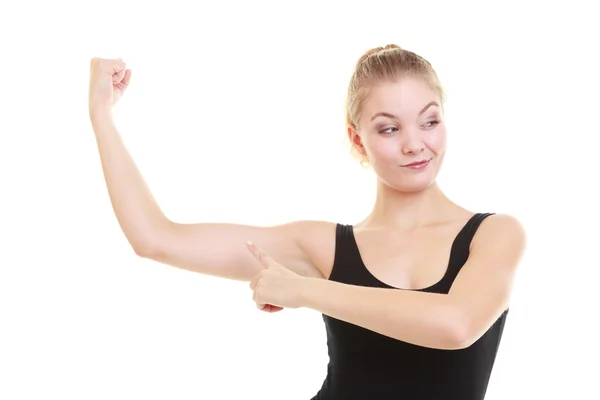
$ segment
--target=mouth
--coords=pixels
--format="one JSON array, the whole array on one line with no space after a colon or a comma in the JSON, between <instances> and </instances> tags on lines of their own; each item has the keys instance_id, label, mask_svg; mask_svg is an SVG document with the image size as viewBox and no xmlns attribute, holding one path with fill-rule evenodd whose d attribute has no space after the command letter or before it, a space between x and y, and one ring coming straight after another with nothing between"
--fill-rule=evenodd
<instances>
[{"instance_id":1,"label":"mouth","mask_svg":"<svg viewBox=\"0 0 600 400\"><path fill-rule=\"evenodd\" d=\"M422 169L426 167L429 163L431 160L432 159L428 159L426 160L422 160L413 162L409 164L403 165L400 166L403 167L413 169Z\"/></svg>"}]
</instances>

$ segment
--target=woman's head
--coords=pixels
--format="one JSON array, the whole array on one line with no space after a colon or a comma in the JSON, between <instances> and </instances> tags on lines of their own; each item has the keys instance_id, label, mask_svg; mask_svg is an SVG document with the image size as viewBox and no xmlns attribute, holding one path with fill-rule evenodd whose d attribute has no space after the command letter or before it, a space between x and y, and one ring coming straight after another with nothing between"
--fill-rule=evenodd
<instances>
[{"instance_id":1,"label":"woman's head","mask_svg":"<svg viewBox=\"0 0 600 400\"><path fill-rule=\"evenodd\" d=\"M347 98L346 121L353 154L359 158L363 164L369 164L374 170L381 181L398 190L405 191L417 191L428 187L435 181L443 160L446 144L446 132L443 120L443 106L445 95L436 73L428 61L414 53L403 49L395 44L368 50L357 63L349 85ZM410 163L426 161L424 166L409 166Z\"/></svg>"}]
</instances>

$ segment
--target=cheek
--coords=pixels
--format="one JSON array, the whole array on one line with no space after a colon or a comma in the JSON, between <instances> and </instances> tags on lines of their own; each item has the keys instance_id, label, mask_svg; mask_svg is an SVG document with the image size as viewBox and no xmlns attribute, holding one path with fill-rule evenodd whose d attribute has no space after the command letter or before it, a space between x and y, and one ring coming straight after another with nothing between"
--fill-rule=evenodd
<instances>
[{"instance_id":1,"label":"cheek","mask_svg":"<svg viewBox=\"0 0 600 400\"><path fill-rule=\"evenodd\" d=\"M446 147L446 134L445 130L441 130L433 135L429 136L425 141L426 146L435 154L444 154Z\"/></svg>"},{"instance_id":2,"label":"cheek","mask_svg":"<svg viewBox=\"0 0 600 400\"><path fill-rule=\"evenodd\" d=\"M376 160L380 160L397 159L398 151L396 144L390 140L375 140L371 142L367 148L368 153Z\"/></svg>"}]
</instances>

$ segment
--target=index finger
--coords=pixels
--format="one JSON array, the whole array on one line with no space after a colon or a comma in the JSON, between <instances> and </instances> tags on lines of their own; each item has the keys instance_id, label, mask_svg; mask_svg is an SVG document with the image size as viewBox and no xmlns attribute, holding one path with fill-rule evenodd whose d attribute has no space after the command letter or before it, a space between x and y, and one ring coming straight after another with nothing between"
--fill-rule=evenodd
<instances>
[{"instance_id":1,"label":"index finger","mask_svg":"<svg viewBox=\"0 0 600 400\"><path fill-rule=\"evenodd\" d=\"M263 266L268 267L276 262L273 259L260 249L252 242L251 241L247 241L247 246L250 251L255 257Z\"/></svg>"}]
</instances>

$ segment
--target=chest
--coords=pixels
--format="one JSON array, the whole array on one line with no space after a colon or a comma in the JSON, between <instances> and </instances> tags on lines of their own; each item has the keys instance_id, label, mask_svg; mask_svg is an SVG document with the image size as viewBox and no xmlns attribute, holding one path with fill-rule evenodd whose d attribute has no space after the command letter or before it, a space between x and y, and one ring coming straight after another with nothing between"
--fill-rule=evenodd
<instances>
[{"instance_id":1,"label":"chest","mask_svg":"<svg viewBox=\"0 0 600 400\"><path fill-rule=\"evenodd\" d=\"M452 249L461 227L453 224L422 229L412 232L403 232L387 230L355 230L353 236L359 259L368 272L378 280L390 286L405 289L422 289L433 285L442 279L448 268Z\"/></svg>"}]
</instances>

